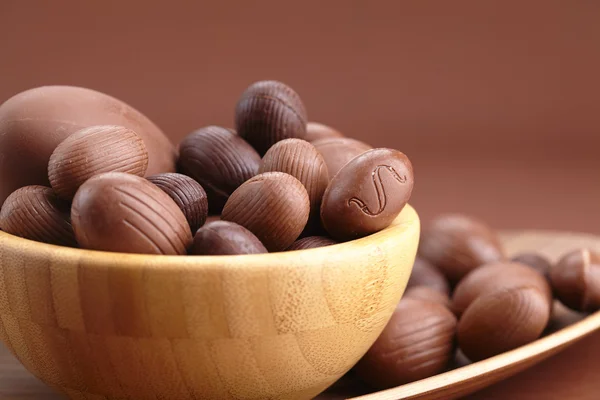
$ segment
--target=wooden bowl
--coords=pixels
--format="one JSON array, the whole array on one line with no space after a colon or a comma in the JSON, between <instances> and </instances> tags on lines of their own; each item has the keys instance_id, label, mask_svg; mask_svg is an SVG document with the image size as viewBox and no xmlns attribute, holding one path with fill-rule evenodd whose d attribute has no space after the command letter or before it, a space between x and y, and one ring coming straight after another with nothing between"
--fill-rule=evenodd
<instances>
[{"instance_id":1,"label":"wooden bowl","mask_svg":"<svg viewBox=\"0 0 600 400\"><path fill-rule=\"evenodd\" d=\"M33 242L0 232L0 338L27 369L47 384L74 399L153 399L310 399L325 389L349 370L368 349L383 329L405 288L417 249L420 225L415 210L408 205L393 224L385 230L365 238L324 248L262 255L193 257L134 255L71 249Z\"/></svg>"}]
</instances>

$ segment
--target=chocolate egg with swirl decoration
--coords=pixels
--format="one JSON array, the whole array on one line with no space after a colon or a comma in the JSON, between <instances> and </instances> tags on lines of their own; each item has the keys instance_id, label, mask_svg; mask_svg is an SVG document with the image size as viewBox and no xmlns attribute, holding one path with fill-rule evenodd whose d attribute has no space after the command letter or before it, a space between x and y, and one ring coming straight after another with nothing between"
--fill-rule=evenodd
<instances>
[{"instance_id":1,"label":"chocolate egg with swirl decoration","mask_svg":"<svg viewBox=\"0 0 600 400\"><path fill-rule=\"evenodd\" d=\"M368 151L354 158L339 171L330 183L324 194L321 209L321 220L324 227L333 238L342 241L358 238L380 231L390 225L404 207L410 198L414 183L412 164L406 155L399 151L391 149L381 148Z\"/></svg>"}]
</instances>

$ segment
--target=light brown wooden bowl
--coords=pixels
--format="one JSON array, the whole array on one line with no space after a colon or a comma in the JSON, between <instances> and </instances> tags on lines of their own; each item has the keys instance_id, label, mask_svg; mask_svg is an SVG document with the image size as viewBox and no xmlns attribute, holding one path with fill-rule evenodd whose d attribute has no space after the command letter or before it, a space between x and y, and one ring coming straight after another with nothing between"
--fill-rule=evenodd
<instances>
[{"instance_id":1,"label":"light brown wooden bowl","mask_svg":"<svg viewBox=\"0 0 600 400\"><path fill-rule=\"evenodd\" d=\"M420 226L416 212L408 205L393 224L384 231L359 240L323 248L265 255L190 257L134 255L79 250L37 243L0 232L0 338L29 371L49 385L75 399L99 400L104 399L311 399L349 370L369 348L386 324L407 283L417 249Z\"/></svg>"}]
</instances>

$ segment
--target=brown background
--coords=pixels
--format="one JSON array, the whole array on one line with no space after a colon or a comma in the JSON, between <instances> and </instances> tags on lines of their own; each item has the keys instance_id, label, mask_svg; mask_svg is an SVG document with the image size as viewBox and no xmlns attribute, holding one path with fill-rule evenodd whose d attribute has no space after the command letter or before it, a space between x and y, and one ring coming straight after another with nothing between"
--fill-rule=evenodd
<instances>
[{"instance_id":1,"label":"brown background","mask_svg":"<svg viewBox=\"0 0 600 400\"><path fill-rule=\"evenodd\" d=\"M409 155L415 165L417 182L413 202L425 221L440 212L459 211L475 214L499 228L537 228L599 232L600 160L596 155L600 142L600 1L276 1L179 1L105 0L101 2L0 0L0 101L24 89L46 84L71 84L95 88L125 100L150 116L176 141L195 128L211 124L232 125L233 108L238 95L251 81L274 78L290 84L303 96L311 119L327 123L376 146L396 147ZM551 378L554 385L567 375L572 385L592 384L584 372L572 377L567 369ZM594 354L600 358L600 338L594 338L598 351L574 352L569 361ZM535 393L536 375L522 380Z\"/></svg>"}]
</instances>

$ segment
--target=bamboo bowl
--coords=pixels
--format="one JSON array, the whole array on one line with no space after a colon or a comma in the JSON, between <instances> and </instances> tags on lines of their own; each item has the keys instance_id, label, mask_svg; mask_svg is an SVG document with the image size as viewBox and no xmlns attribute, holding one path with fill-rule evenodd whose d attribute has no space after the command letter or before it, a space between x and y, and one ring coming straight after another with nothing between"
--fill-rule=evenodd
<instances>
[{"instance_id":1,"label":"bamboo bowl","mask_svg":"<svg viewBox=\"0 0 600 400\"><path fill-rule=\"evenodd\" d=\"M352 242L316 249L260 255L192 257L132 255L64 248L33 242L0 232L0 338L27 369L47 384L74 399L184 400L193 399L310 399L325 389L349 370L368 349L383 329L405 289L417 249L420 228L418 215L407 205L394 223L384 231Z\"/></svg>"}]
</instances>

